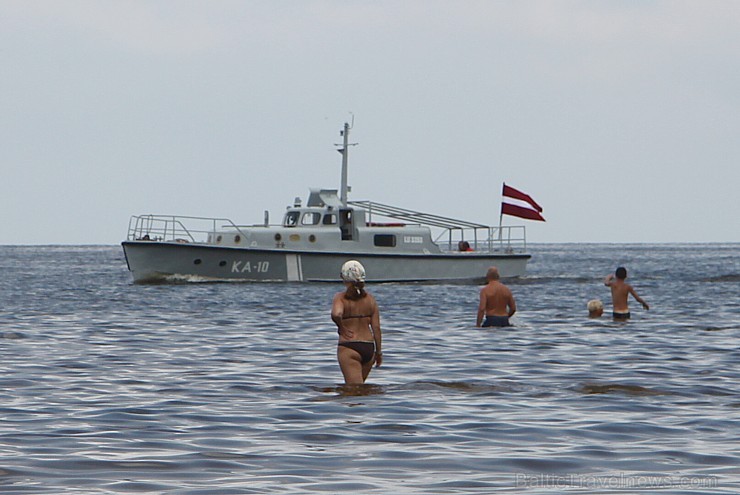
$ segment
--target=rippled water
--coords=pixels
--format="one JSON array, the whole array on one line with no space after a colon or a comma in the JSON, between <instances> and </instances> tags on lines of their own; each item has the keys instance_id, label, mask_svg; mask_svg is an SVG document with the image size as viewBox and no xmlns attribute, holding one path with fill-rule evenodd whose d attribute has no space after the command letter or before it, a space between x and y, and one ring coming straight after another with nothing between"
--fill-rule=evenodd
<instances>
[{"instance_id":1,"label":"rippled water","mask_svg":"<svg viewBox=\"0 0 740 495\"><path fill-rule=\"evenodd\" d=\"M477 286L395 284L369 285L381 305L385 361L362 388L343 388L335 357L336 332L328 317L330 301L340 284L201 284L133 286L119 247L0 247L0 492L10 494L164 493L168 494L331 493L633 493L740 493L740 348L740 244L714 245L535 245L527 278L509 282L519 306L514 329L475 329ZM587 319L585 305L590 298L610 299L601 279L619 264L627 265L634 288L652 305L648 313L632 303L633 319L626 323Z\"/></svg>"}]
</instances>

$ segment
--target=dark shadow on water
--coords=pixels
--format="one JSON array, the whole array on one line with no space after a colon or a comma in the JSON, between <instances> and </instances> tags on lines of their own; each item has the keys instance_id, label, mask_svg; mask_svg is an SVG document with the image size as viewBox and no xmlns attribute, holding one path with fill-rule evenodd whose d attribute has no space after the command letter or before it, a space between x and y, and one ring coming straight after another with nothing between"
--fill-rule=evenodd
<instances>
[{"instance_id":1,"label":"dark shadow on water","mask_svg":"<svg viewBox=\"0 0 740 495\"><path fill-rule=\"evenodd\" d=\"M331 400L352 397L363 397L384 395L390 392L408 393L412 395L419 392L454 392L466 394L481 395L498 394L516 391L517 387L510 385L475 382L453 381L449 382L429 380L423 380L394 385L377 385L373 384L351 385L339 385L331 387L309 387L323 395L313 398L318 401Z\"/></svg>"},{"instance_id":2,"label":"dark shadow on water","mask_svg":"<svg viewBox=\"0 0 740 495\"><path fill-rule=\"evenodd\" d=\"M652 389L636 385L612 383L611 384L589 383L583 383L577 390L584 394L598 394L621 393L631 395L645 396L660 395L667 395L667 392Z\"/></svg>"},{"instance_id":3,"label":"dark shadow on water","mask_svg":"<svg viewBox=\"0 0 740 495\"><path fill-rule=\"evenodd\" d=\"M718 283L725 282L740 282L740 274L726 274L724 275L714 276L700 279L701 282L707 282L711 283L720 282Z\"/></svg>"},{"instance_id":4,"label":"dark shadow on water","mask_svg":"<svg viewBox=\"0 0 740 495\"><path fill-rule=\"evenodd\" d=\"M490 394L495 393L508 392L513 390L512 386L495 385L487 383L456 381L449 382L441 381L430 381L426 380L412 382L405 384L400 387L401 390L416 391L443 391L447 390L475 394Z\"/></svg>"},{"instance_id":5,"label":"dark shadow on water","mask_svg":"<svg viewBox=\"0 0 740 495\"><path fill-rule=\"evenodd\" d=\"M448 391L475 394L487 394L509 392L513 390L513 387L505 385L498 385L476 382L453 381L449 382L444 381L424 380L406 383L393 386L368 384L354 385L340 385L332 387L311 387L315 390L323 394L334 394L334 397L359 397L381 395L385 394L391 391L410 392L429 391Z\"/></svg>"},{"instance_id":6,"label":"dark shadow on water","mask_svg":"<svg viewBox=\"0 0 740 495\"><path fill-rule=\"evenodd\" d=\"M379 395L385 394L387 390L385 386L369 384L364 384L352 385L345 384L332 387L311 387L317 391L324 394L334 394L334 397L359 397Z\"/></svg>"}]
</instances>

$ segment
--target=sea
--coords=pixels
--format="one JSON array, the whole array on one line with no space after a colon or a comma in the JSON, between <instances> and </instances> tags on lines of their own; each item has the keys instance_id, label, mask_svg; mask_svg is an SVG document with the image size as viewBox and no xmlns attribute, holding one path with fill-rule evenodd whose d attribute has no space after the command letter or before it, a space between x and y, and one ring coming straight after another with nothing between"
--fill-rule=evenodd
<instances>
[{"instance_id":1,"label":"sea","mask_svg":"<svg viewBox=\"0 0 740 495\"><path fill-rule=\"evenodd\" d=\"M740 494L740 243L728 244L532 244L527 276L506 281L519 304L510 329L475 328L479 285L373 283L369 272L368 290L377 297L381 313L384 361L363 386L344 387L336 359L336 330L329 317L331 299L342 284L230 283L133 284L120 246L0 246L0 494L392 494L585 493ZM632 320L612 321L610 294L602 279L620 265L627 267L628 280L651 307L647 311L631 300ZM598 297L607 307L601 319L588 319L586 303Z\"/></svg>"}]
</instances>

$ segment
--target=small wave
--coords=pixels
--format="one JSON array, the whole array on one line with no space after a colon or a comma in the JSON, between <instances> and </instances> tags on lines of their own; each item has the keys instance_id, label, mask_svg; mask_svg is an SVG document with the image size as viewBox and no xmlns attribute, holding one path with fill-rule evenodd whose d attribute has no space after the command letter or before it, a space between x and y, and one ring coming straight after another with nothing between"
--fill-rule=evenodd
<instances>
[{"instance_id":1,"label":"small wave","mask_svg":"<svg viewBox=\"0 0 740 495\"><path fill-rule=\"evenodd\" d=\"M109 484L106 486L118 492L151 493L155 492L162 493L174 489L175 487L171 485L167 485L159 483L147 482L126 481L122 481Z\"/></svg>"},{"instance_id":2,"label":"small wave","mask_svg":"<svg viewBox=\"0 0 740 495\"><path fill-rule=\"evenodd\" d=\"M164 277L163 281L165 282L178 284L195 283L210 283L225 282L225 279L221 279L202 276L196 275L192 275L172 274Z\"/></svg>"},{"instance_id":3,"label":"small wave","mask_svg":"<svg viewBox=\"0 0 740 495\"><path fill-rule=\"evenodd\" d=\"M571 275L553 276L528 276L509 279L505 280L508 285L516 286L539 285L543 285L556 283L558 284L570 282L570 283L583 284L601 282L600 278Z\"/></svg>"},{"instance_id":4,"label":"small wave","mask_svg":"<svg viewBox=\"0 0 740 495\"><path fill-rule=\"evenodd\" d=\"M187 274L160 274L143 280L137 281L136 285L175 285L198 284L247 284L273 282L277 282L286 283L279 280L274 280L266 279L258 281L233 278L221 278Z\"/></svg>"},{"instance_id":5,"label":"small wave","mask_svg":"<svg viewBox=\"0 0 740 495\"><path fill-rule=\"evenodd\" d=\"M739 328L736 326L728 326L724 327L706 327L702 329L705 331L710 332L719 331L732 330L736 330Z\"/></svg>"}]
</instances>

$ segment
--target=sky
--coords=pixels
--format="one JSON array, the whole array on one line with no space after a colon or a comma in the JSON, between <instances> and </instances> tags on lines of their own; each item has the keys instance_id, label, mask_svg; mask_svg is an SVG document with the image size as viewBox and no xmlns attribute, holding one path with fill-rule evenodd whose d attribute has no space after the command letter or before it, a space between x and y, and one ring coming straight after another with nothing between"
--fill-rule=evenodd
<instances>
[{"instance_id":1,"label":"sky","mask_svg":"<svg viewBox=\"0 0 740 495\"><path fill-rule=\"evenodd\" d=\"M266 209L275 223L295 197L307 198L309 188L339 188L342 156L335 151L344 122L353 122L349 160L350 199L373 201L497 226L503 182L531 195L543 208L544 223L504 217L504 225L526 225L528 243L570 242L647 243L740 242L740 2L705 0L630 1L350 0L140 0L1 0L0 5L0 168L1 244L119 244L126 236L130 216L149 213L229 218L238 224L262 223Z\"/></svg>"}]
</instances>

